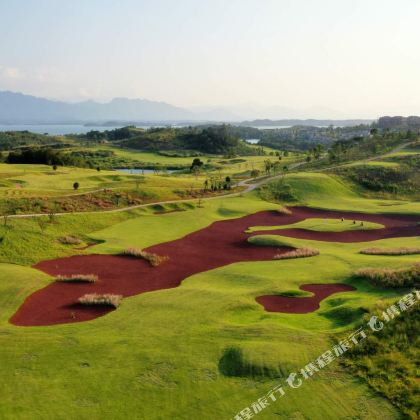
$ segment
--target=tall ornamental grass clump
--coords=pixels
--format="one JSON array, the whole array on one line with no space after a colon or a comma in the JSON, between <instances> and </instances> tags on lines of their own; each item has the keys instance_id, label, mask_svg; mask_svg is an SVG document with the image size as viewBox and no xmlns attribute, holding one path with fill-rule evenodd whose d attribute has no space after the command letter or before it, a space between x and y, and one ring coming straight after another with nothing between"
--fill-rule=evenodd
<instances>
[{"instance_id":1,"label":"tall ornamental grass clump","mask_svg":"<svg viewBox=\"0 0 420 420\"><path fill-rule=\"evenodd\" d=\"M84 305L91 306L95 305L102 306L111 306L117 308L121 303L123 296L114 294L98 294L95 293L91 294L86 294L78 299L79 303Z\"/></svg>"},{"instance_id":2,"label":"tall ornamental grass clump","mask_svg":"<svg viewBox=\"0 0 420 420\"><path fill-rule=\"evenodd\" d=\"M82 242L78 237L71 235L65 235L67 236L63 236L58 239L59 242L65 245L78 245L82 243Z\"/></svg>"},{"instance_id":3,"label":"tall ornamental grass clump","mask_svg":"<svg viewBox=\"0 0 420 420\"><path fill-rule=\"evenodd\" d=\"M286 252L287 253L282 254L278 254L273 257L273 259L284 259L303 258L310 257L314 256L319 255L319 250L311 248L307 248L303 247L304 248L298 248L294 250Z\"/></svg>"},{"instance_id":4,"label":"tall ornamental grass clump","mask_svg":"<svg viewBox=\"0 0 420 420\"><path fill-rule=\"evenodd\" d=\"M167 256L161 256L157 254L148 252L140 249L138 248L128 248L123 251L123 255L130 256L131 256L144 259L148 261L153 267L157 267L158 266L162 263L168 260L170 258Z\"/></svg>"},{"instance_id":5,"label":"tall ornamental grass clump","mask_svg":"<svg viewBox=\"0 0 420 420\"><path fill-rule=\"evenodd\" d=\"M56 281L65 282L81 282L94 283L98 280L98 276L93 274L74 274L70 275L58 275L55 279Z\"/></svg>"},{"instance_id":6,"label":"tall ornamental grass clump","mask_svg":"<svg viewBox=\"0 0 420 420\"><path fill-rule=\"evenodd\" d=\"M291 215L292 213L293 212L288 209L289 208L283 207L281 207L277 209L277 212L281 214L287 215Z\"/></svg>"},{"instance_id":7,"label":"tall ornamental grass clump","mask_svg":"<svg viewBox=\"0 0 420 420\"><path fill-rule=\"evenodd\" d=\"M370 280L375 284L379 286L396 288L403 287L420 287L420 263L417 263L410 267L399 269L387 269L365 268L356 271L355 274L360 277L363 277Z\"/></svg>"},{"instance_id":8,"label":"tall ornamental grass clump","mask_svg":"<svg viewBox=\"0 0 420 420\"><path fill-rule=\"evenodd\" d=\"M411 255L420 254L420 248L411 247L413 248L408 247L390 248L391 249L372 247L374 248L367 248L360 251L361 254L372 255Z\"/></svg>"}]
</instances>

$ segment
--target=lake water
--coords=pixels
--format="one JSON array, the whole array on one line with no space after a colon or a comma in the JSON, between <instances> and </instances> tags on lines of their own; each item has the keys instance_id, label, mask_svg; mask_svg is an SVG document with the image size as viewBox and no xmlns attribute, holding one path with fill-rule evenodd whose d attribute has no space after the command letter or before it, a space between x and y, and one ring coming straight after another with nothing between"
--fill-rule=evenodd
<instances>
[{"instance_id":1,"label":"lake water","mask_svg":"<svg viewBox=\"0 0 420 420\"><path fill-rule=\"evenodd\" d=\"M116 171L121 172L132 174L147 174L154 173L156 172L152 169L145 169L139 168L135 169L127 168L121 168L119 169L115 169ZM171 173L175 172L175 170L166 170L167 173Z\"/></svg>"},{"instance_id":2,"label":"lake water","mask_svg":"<svg viewBox=\"0 0 420 420\"><path fill-rule=\"evenodd\" d=\"M14 125L0 124L0 131L28 131L41 134L57 135L76 134L83 134L93 130L100 131L111 130L123 127L127 124L112 126L88 126L81 124L16 124ZM268 129L281 129L290 128L290 126L278 126L274 125L270 126L250 126L261 130ZM173 124L161 125L157 124L152 126L155 127L166 127L170 126L175 127L184 127L187 125L179 124ZM138 125L135 127L147 129L152 127L151 125ZM250 139L246 142L253 144L257 144L259 140L257 139Z\"/></svg>"},{"instance_id":3,"label":"lake water","mask_svg":"<svg viewBox=\"0 0 420 420\"><path fill-rule=\"evenodd\" d=\"M126 124L111 126L88 126L81 124L13 124L15 125L0 124L0 131L28 131L41 134L57 135L76 134L83 134L93 130L99 131L112 130L118 128L124 127ZM254 128L262 129L270 129L289 128L289 126L276 126L254 126ZM176 127L186 127L182 124L173 124L161 125L157 124L152 127L165 127L169 126ZM153 126L151 125L137 125L137 127L147 129ZM258 143L259 139L249 139L248 142L252 144Z\"/></svg>"},{"instance_id":4,"label":"lake water","mask_svg":"<svg viewBox=\"0 0 420 420\"><path fill-rule=\"evenodd\" d=\"M120 128L123 126L113 126L109 127L99 126L87 126L74 124L62 125L55 125L51 124L43 125L0 125L0 131L28 131L41 134L47 133L51 135L78 134L82 134L92 130L96 130L100 131L111 130L116 128Z\"/></svg>"},{"instance_id":5,"label":"lake water","mask_svg":"<svg viewBox=\"0 0 420 420\"><path fill-rule=\"evenodd\" d=\"M249 127L254 128L262 130L268 129L272 130L277 129L288 129L294 127L290 125L257 125L255 126L251 126ZM312 125L314 126L307 125L303 125L303 127L307 127L326 128L330 126L324 125ZM333 125L334 128L340 127L344 127L345 126L339 125Z\"/></svg>"},{"instance_id":6,"label":"lake water","mask_svg":"<svg viewBox=\"0 0 420 420\"><path fill-rule=\"evenodd\" d=\"M259 129L261 130L268 129L283 129L290 128L293 126L288 126L270 125L256 125L254 126L252 125L248 127Z\"/></svg>"},{"instance_id":7,"label":"lake water","mask_svg":"<svg viewBox=\"0 0 420 420\"><path fill-rule=\"evenodd\" d=\"M124 127L126 124L115 126L87 126L80 124L30 124L8 125L0 124L0 131L28 131L41 134L47 133L51 135L79 134L83 134L93 130L99 131L112 130L118 128ZM139 125L136 127L146 129L152 126L145 126ZM162 125L156 125L152 127L165 127Z\"/></svg>"}]
</instances>

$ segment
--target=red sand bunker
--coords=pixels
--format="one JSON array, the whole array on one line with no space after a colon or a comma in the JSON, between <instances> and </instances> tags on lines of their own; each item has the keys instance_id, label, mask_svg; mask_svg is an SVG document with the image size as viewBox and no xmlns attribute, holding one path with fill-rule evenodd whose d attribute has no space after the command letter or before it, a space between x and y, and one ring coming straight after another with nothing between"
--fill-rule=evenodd
<instances>
[{"instance_id":1,"label":"red sand bunker","mask_svg":"<svg viewBox=\"0 0 420 420\"><path fill-rule=\"evenodd\" d=\"M54 282L30 295L10 320L12 324L23 326L36 326L78 322L94 319L111 311L108 307L87 307L77 304L78 298L87 293L114 293L127 297L147 292L176 287L186 278L194 274L242 261L271 260L275 254L286 252L291 248L260 247L249 244L247 240L250 235L244 232L248 227L262 225L270 226L294 223L311 217L338 218L342 217L375 222L383 224L385 228L376 230L343 232L317 232L299 229L264 232L309 239L342 242L358 242L392 237L415 236L420 235L419 219L413 216L389 215L374 215L326 211L294 206L291 216L274 211L265 211L239 218L215 222L209 226L179 239L150 247L147 251L168 256L170 260L153 269L145 260L127 257L108 255L88 255L67 257L38 263L34 267L51 275L96 274L100 279L94 284Z\"/></svg>"},{"instance_id":2,"label":"red sand bunker","mask_svg":"<svg viewBox=\"0 0 420 420\"><path fill-rule=\"evenodd\" d=\"M278 312L300 314L309 313L319 309L321 301L333 294L343 292L352 291L357 290L352 286L341 284L306 284L299 287L301 290L310 292L314 294L314 296L308 297L290 297L275 295L266 295L257 297L256 301L262 305L267 312Z\"/></svg>"}]
</instances>

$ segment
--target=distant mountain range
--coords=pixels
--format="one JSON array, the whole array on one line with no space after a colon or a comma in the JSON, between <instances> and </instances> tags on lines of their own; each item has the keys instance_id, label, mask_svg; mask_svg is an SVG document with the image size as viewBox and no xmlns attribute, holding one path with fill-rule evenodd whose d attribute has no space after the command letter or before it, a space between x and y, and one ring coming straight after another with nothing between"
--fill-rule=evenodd
<instances>
[{"instance_id":1,"label":"distant mountain range","mask_svg":"<svg viewBox=\"0 0 420 420\"><path fill-rule=\"evenodd\" d=\"M340 126L350 126L362 124L370 124L373 120L354 119L350 120L318 119L259 119L241 122L240 112L233 112L227 107L201 107L191 110L174 106L164 102L160 102L141 99L115 98L106 103L101 103L90 100L76 103L70 103L58 101L7 91L0 92L0 124L66 124L73 123L77 124L114 125L129 123L141 125L145 123L153 124L187 123L195 124L209 122L233 122L245 126L289 126L300 125L327 126L331 125ZM287 115L286 109L279 107L276 112L283 115ZM251 112L248 108L247 113Z\"/></svg>"},{"instance_id":2,"label":"distant mountain range","mask_svg":"<svg viewBox=\"0 0 420 420\"><path fill-rule=\"evenodd\" d=\"M157 102L141 99L116 98L107 103L100 103L93 101L87 101L76 103L70 103L55 101L17 93L5 91L0 93L0 123L50 123L54 122L61 123L116 120L123 121L133 120L138 121L172 121L193 120L195 116L192 112L163 102Z\"/></svg>"}]
</instances>

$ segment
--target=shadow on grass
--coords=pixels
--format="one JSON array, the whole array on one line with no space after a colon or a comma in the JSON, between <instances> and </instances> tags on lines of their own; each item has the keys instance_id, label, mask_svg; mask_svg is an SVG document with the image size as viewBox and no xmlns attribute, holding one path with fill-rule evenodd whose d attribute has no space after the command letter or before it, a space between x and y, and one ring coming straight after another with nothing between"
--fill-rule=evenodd
<instances>
[{"instance_id":1,"label":"shadow on grass","mask_svg":"<svg viewBox=\"0 0 420 420\"><path fill-rule=\"evenodd\" d=\"M341 306L329 310L322 313L322 316L326 318L332 322L335 327L342 327L353 323L357 321L361 321L363 319L363 315L367 312L364 308L354 308L345 306Z\"/></svg>"},{"instance_id":2,"label":"shadow on grass","mask_svg":"<svg viewBox=\"0 0 420 420\"><path fill-rule=\"evenodd\" d=\"M276 293L273 293L278 296L289 297L308 297L313 296L313 293L297 290L291 290L287 291L284 291Z\"/></svg>"},{"instance_id":3,"label":"shadow on grass","mask_svg":"<svg viewBox=\"0 0 420 420\"><path fill-rule=\"evenodd\" d=\"M287 376L290 372L291 366L285 366L277 368L277 369L263 365L259 365L246 360L241 349L233 346L225 349L222 356L219 361L218 367L221 374L228 377L250 377L254 378L258 377L263 378L282 378Z\"/></svg>"}]
</instances>

